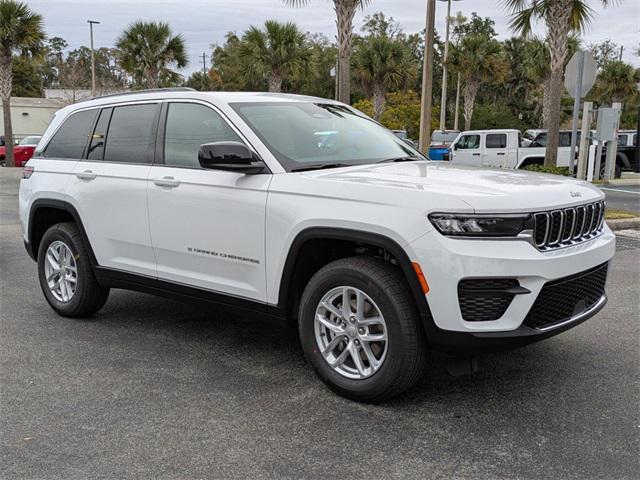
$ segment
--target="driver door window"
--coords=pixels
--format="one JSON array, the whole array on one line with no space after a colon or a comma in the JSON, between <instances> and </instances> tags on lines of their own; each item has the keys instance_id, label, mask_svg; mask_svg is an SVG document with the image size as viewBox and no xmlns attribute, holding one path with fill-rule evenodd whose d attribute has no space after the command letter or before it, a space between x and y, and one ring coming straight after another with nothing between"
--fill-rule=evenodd
<instances>
[{"instance_id":1,"label":"driver door window","mask_svg":"<svg viewBox=\"0 0 640 480\"><path fill-rule=\"evenodd\" d=\"M164 149L164 163L168 166L200 168L198 160L198 152L200 145L215 142L229 141L242 142L240 138L217 112L204 105L192 103L169 103L165 128Z\"/></svg>"},{"instance_id":2,"label":"driver door window","mask_svg":"<svg viewBox=\"0 0 640 480\"><path fill-rule=\"evenodd\" d=\"M480 135L464 135L458 143L458 149L478 149L480 145Z\"/></svg>"}]
</instances>

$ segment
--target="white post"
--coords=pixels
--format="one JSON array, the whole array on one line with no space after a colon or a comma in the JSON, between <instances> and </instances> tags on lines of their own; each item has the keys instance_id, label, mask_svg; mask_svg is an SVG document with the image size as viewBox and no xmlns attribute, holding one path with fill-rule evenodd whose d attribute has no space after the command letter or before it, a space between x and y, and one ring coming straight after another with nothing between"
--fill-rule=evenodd
<instances>
[{"instance_id":1,"label":"white post","mask_svg":"<svg viewBox=\"0 0 640 480\"><path fill-rule=\"evenodd\" d=\"M592 106L592 102L584 102L582 115L581 136L580 146L578 152L579 156L578 161L577 178L584 180L586 177L586 162L588 147L590 118Z\"/></svg>"},{"instance_id":2,"label":"white post","mask_svg":"<svg viewBox=\"0 0 640 480\"><path fill-rule=\"evenodd\" d=\"M620 114L622 108L622 104L618 102L614 102L612 106L616 111L615 135L612 141L607 142L607 148L605 166L604 176L604 180L610 180L615 178L615 171L617 151L617 136Z\"/></svg>"},{"instance_id":3,"label":"white post","mask_svg":"<svg viewBox=\"0 0 640 480\"><path fill-rule=\"evenodd\" d=\"M588 149L588 160L587 173L586 180L590 182L594 180L595 159L596 155L596 145L590 145Z\"/></svg>"}]
</instances>

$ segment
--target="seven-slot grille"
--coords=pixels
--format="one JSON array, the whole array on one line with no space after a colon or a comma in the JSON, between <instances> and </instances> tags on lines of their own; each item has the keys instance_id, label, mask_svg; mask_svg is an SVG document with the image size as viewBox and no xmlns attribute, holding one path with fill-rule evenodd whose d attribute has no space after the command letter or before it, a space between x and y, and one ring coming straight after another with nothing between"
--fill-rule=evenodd
<instances>
[{"instance_id":1,"label":"seven-slot grille","mask_svg":"<svg viewBox=\"0 0 640 480\"><path fill-rule=\"evenodd\" d=\"M535 246L541 250L547 250L575 244L595 237L602 229L604 222L605 203L601 201L578 206L544 212L534 213L534 236Z\"/></svg>"}]
</instances>

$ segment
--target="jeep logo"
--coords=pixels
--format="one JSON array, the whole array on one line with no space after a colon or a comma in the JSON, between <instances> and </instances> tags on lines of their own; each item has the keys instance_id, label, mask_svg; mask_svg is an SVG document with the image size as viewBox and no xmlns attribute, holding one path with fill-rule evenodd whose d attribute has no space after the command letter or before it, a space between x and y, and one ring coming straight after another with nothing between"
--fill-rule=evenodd
<instances>
[{"instance_id":1,"label":"jeep logo","mask_svg":"<svg viewBox=\"0 0 640 480\"><path fill-rule=\"evenodd\" d=\"M573 192L574 191L570 192L570 196L573 197L580 197L582 196L581 192L577 191Z\"/></svg>"}]
</instances>

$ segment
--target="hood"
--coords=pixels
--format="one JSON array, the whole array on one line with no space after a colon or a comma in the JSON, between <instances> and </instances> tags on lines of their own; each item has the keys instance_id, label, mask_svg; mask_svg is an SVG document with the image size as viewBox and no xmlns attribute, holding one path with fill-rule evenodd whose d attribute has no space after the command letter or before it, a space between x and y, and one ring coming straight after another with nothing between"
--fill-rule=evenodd
<instances>
[{"instance_id":1,"label":"hood","mask_svg":"<svg viewBox=\"0 0 640 480\"><path fill-rule=\"evenodd\" d=\"M537 211L577 205L605 198L601 191L589 183L562 176L517 170L506 170L449 165L441 162L421 161L344 168L333 170L319 170L307 172L304 175L320 180L375 187L381 198L402 194L403 190L410 190L414 195L418 190L430 194L429 210L438 211L438 195L454 196L471 207L477 213L504 213Z\"/></svg>"}]
</instances>

